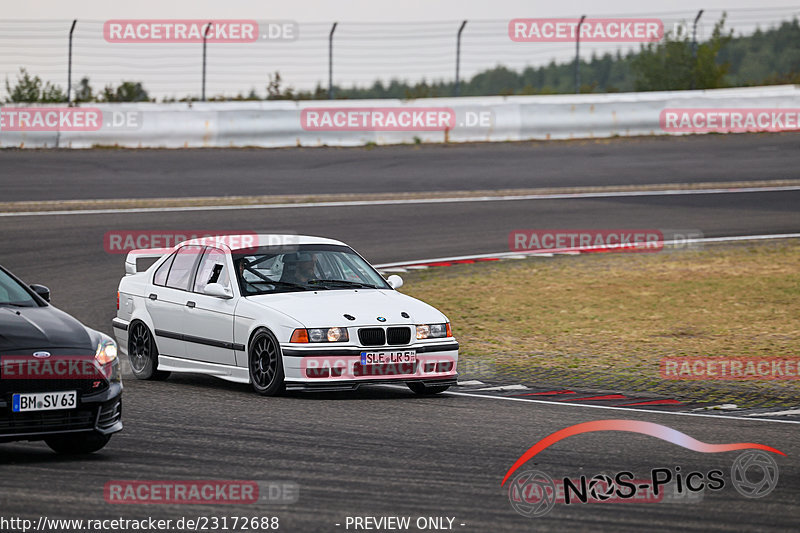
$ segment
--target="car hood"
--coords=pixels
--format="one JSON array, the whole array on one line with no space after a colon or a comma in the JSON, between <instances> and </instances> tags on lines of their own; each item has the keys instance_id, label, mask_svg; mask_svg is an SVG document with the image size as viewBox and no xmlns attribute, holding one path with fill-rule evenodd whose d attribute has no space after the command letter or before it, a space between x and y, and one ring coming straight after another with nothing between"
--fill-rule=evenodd
<instances>
[{"instance_id":1,"label":"car hood","mask_svg":"<svg viewBox=\"0 0 800 533\"><path fill-rule=\"evenodd\" d=\"M384 290L361 289L357 290L330 290L269 294L246 297L249 301L280 312L298 321L308 328L324 327L404 324L439 323L447 320L445 316L432 306L393 290ZM344 314L352 315L356 320L345 319ZM378 321L378 317L386 318L385 322ZM405 312L409 318L401 316Z\"/></svg>"},{"instance_id":2,"label":"car hood","mask_svg":"<svg viewBox=\"0 0 800 533\"><path fill-rule=\"evenodd\" d=\"M86 328L78 321L69 315L51 306L43 307L8 307L0 306L0 353L26 349L71 348L93 352L94 348L92 340Z\"/></svg>"}]
</instances>

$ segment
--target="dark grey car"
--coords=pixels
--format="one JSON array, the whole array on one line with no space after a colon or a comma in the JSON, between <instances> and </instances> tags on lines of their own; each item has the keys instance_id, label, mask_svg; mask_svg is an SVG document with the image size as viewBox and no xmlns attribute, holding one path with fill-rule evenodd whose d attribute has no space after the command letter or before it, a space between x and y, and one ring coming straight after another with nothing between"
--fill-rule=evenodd
<instances>
[{"instance_id":1,"label":"dark grey car","mask_svg":"<svg viewBox=\"0 0 800 533\"><path fill-rule=\"evenodd\" d=\"M76 319L51 305L49 290L41 285L27 285L0 265L0 442L44 440L53 450L62 453L90 453L98 450L107 444L112 434L122 430L121 411L122 382L115 342L108 336L84 326Z\"/></svg>"}]
</instances>

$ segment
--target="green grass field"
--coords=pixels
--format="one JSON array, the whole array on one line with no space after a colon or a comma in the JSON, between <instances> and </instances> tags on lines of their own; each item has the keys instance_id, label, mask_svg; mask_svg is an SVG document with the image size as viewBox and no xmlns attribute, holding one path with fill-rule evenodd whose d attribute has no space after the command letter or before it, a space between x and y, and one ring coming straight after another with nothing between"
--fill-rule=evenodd
<instances>
[{"instance_id":1,"label":"green grass field","mask_svg":"<svg viewBox=\"0 0 800 533\"><path fill-rule=\"evenodd\" d=\"M800 242L789 240L754 244L716 245L693 251L664 251L657 253L605 253L525 259L428 269L405 274L406 283L402 291L438 307L450 317L465 362L487 360L498 373L534 383L543 381L670 393L696 399L751 404L800 404L800 381L662 381L657 370L662 356L741 357L800 357Z\"/></svg>"}]
</instances>

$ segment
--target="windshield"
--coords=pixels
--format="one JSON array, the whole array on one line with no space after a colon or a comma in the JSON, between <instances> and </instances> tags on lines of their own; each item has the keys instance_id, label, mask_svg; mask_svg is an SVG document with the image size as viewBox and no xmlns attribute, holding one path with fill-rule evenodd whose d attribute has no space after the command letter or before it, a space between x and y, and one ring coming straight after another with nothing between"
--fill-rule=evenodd
<instances>
[{"instance_id":1,"label":"windshield","mask_svg":"<svg viewBox=\"0 0 800 533\"><path fill-rule=\"evenodd\" d=\"M373 268L349 247L334 245L302 245L289 248L275 247L260 248L252 253L233 255L238 282L244 296L280 292L293 292L311 290L378 289L390 289L389 285Z\"/></svg>"},{"instance_id":2,"label":"windshield","mask_svg":"<svg viewBox=\"0 0 800 533\"><path fill-rule=\"evenodd\" d=\"M0 268L0 305L24 307L37 307L38 305L25 288L7 274Z\"/></svg>"}]
</instances>

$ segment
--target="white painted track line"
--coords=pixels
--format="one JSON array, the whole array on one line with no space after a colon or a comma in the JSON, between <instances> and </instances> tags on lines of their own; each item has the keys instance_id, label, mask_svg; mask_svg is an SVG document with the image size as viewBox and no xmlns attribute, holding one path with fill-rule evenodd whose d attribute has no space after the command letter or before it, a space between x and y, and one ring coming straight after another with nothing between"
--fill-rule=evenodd
<instances>
[{"instance_id":1,"label":"white painted track line","mask_svg":"<svg viewBox=\"0 0 800 533\"><path fill-rule=\"evenodd\" d=\"M767 422L789 424L800 424L800 421L752 417L737 416L682 412L664 411L623 407L556 402L544 400L537 400L525 398L519 398L481 394L474 394L466 392L452 392L449 391L441 393L442 395L461 396L484 399L489 399L522 402L567 407L598 409L605 410L624 411L630 413L641 413L696 417L736 420L742 422L752 421Z\"/></svg>"},{"instance_id":2,"label":"white painted track line","mask_svg":"<svg viewBox=\"0 0 800 533\"><path fill-rule=\"evenodd\" d=\"M52 211L6 212L0 213L0 217L45 216L55 216L140 213L237 210L248 209L252 210L265 209L297 209L327 207L347 207L393 205L433 204L454 203L512 201L569 199L604 198L714 194L755 193L768 192L800 191L800 186L770 186L760 187L689 189L685 190L677 189L668 190L570 193L466 197L433 198L386 200L371 200L272 204L193 206L146 208L102 209L85 209ZM140 201L147 202L146 197Z\"/></svg>"},{"instance_id":3,"label":"white painted track line","mask_svg":"<svg viewBox=\"0 0 800 533\"><path fill-rule=\"evenodd\" d=\"M494 391L503 391L526 390L530 390L527 386L519 384L515 384L511 385L505 385L495 386L477 389L473 389L473 392Z\"/></svg>"},{"instance_id":4,"label":"white painted track line","mask_svg":"<svg viewBox=\"0 0 800 533\"><path fill-rule=\"evenodd\" d=\"M742 415L746 417L765 416L781 416L796 415L800 415L800 409L795 409L791 410L786 410L782 411L772 412L753 414L748 414Z\"/></svg>"},{"instance_id":5,"label":"white painted track line","mask_svg":"<svg viewBox=\"0 0 800 533\"><path fill-rule=\"evenodd\" d=\"M455 261L494 258L502 259L515 258L522 253L531 257L553 257L551 250L544 249L543 253L539 251L523 252L517 251L447 257L388 263L373 265L376 269L404 268L408 269L418 265L425 265L430 263L451 262ZM736 236L691 239L690 241L664 241L661 245L669 245L678 244L683 245L699 243L713 243L758 240L800 238L800 233L785 233L783 234L771 234ZM583 251L589 251L597 247L590 246L571 248L569 255L575 255Z\"/></svg>"}]
</instances>

